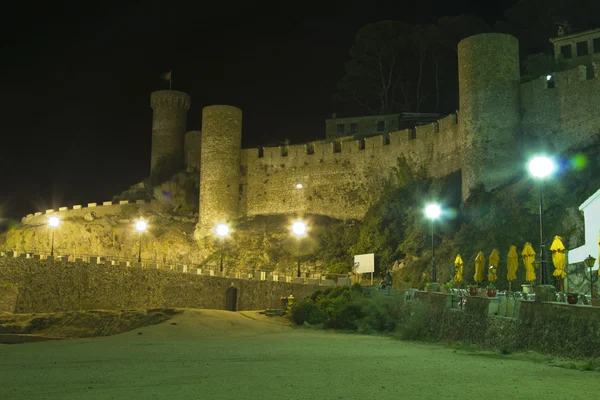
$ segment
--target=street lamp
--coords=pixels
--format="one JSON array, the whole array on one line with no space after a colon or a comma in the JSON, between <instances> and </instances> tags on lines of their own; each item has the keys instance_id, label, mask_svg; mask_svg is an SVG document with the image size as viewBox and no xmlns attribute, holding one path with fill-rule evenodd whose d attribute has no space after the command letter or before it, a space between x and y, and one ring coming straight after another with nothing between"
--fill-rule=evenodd
<instances>
[{"instance_id":1,"label":"street lamp","mask_svg":"<svg viewBox=\"0 0 600 400\"><path fill-rule=\"evenodd\" d=\"M298 249L297 250L297 276L301 278L300 261L300 239L306 235L307 227L305 222L301 220L297 220L292 223L291 228L292 233L296 236L297 240Z\"/></svg>"},{"instance_id":2,"label":"street lamp","mask_svg":"<svg viewBox=\"0 0 600 400\"><path fill-rule=\"evenodd\" d=\"M430 204L426 206L425 211L426 216L431 220L431 232L432 254L432 283L436 283L437 279L435 262L434 243L434 222L441 214L441 210L439 205L435 204Z\"/></svg>"},{"instance_id":3,"label":"street lamp","mask_svg":"<svg viewBox=\"0 0 600 400\"><path fill-rule=\"evenodd\" d=\"M539 204L540 226L540 263L541 285L548 285L548 280L545 255L545 248L543 234L543 179L550 177L556 168L554 162L551 158L543 156L536 156L528 162L528 169L531 175L539 180Z\"/></svg>"},{"instance_id":4,"label":"street lamp","mask_svg":"<svg viewBox=\"0 0 600 400\"><path fill-rule=\"evenodd\" d=\"M141 263L141 259L142 243L143 233L147 230L148 226L147 222L141 219L136 221L135 225L135 229L140 235L139 242L138 263Z\"/></svg>"},{"instance_id":5,"label":"street lamp","mask_svg":"<svg viewBox=\"0 0 600 400\"><path fill-rule=\"evenodd\" d=\"M594 276L593 271L592 269L595 263L596 259L590 255L584 260L584 261L586 265L590 270L590 298L594 298L594 292L593 288L594 282ZM597 275L596 277L596 281L598 279Z\"/></svg>"},{"instance_id":6,"label":"street lamp","mask_svg":"<svg viewBox=\"0 0 600 400\"><path fill-rule=\"evenodd\" d=\"M48 219L48 224L52 231L51 251L51 255L53 258L54 254L54 243L55 231L58 226L59 226L60 222L60 220L58 216L50 216Z\"/></svg>"},{"instance_id":7,"label":"street lamp","mask_svg":"<svg viewBox=\"0 0 600 400\"><path fill-rule=\"evenodd\" d=\"M228 236L230 229L228 225L223 223L222 224L218 224L215 229L216 234L221 238L220 264L220 272L223 272L223 261L224 243L225 237Z\"/></svg>"}]
</instances>

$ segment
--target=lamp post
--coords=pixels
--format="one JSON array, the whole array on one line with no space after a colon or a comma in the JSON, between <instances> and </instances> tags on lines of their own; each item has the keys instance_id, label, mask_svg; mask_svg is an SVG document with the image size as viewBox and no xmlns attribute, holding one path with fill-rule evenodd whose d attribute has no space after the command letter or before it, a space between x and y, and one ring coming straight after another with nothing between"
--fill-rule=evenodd
<instances>
[{"instance_id":1,"label":"lamp post","mask_svg":"<svg viewBox=\"0 0 600 400\"><path fill-rule=\"evenodd\" d=\"M52 231L51 248L51 255L53 258L54 254L54 250L55 232L56 228L60 225L60 220L58 216L50 216L48 219L48 224Z\"/></svg>"},{"instance_id":2,"label":"lamp post","mask_svg":"<svg viewBox=\"0 0 600 400\"><path fill-rule=\"evenodd\" d=\"M297 249L297 277L301 277L300 262L300 239L306 235L307 227L305 222L301 220L297 220L292 223L291 229L292 233L296 236L298 248Z\"/></svg>"},{"instance_id":3,"label":"lamp post","mask_svg":"<svg viewBox=\"0 0 600 400\"><path fill-rule=\"evenodd\" d=\"M223 223L222 224L218 224L215 229L216 234L221 238L220 262L220 272L223 272L223 261L224 245L225 237L228 236L230 229L228 225Z\"/></svg>"},{"instance_id":4,"label":"lamp post","mask_svg":"<svg viewBox=\"0 0 600 400\"><path fill-rule=\"evenodd\" d=\"M554 162L551 158L543 156L536 156L528 162L528 169L531 175L539 180L539 205L540 227L540 265L541 285L548 285L548 280L545 255L545 249L543 233L543 179L549 177L554 172L555 168Z\"/></svg>"},{"instance_id":5,"label":"lamp post","mask_svg":"<svg viewBox=\"0 0 600 400\"><path fill-rule=\"evenodd\" d=\"M592 269L595 263L596 259L590 255L584 260L584 261L586 265L590 270L590 298L594 298L594 292L593 288L594 284L594 276L593 271ZM598 279L596 275L596 280Z\"/></svg>"},{"instance_id":6,"label":"lamp post","mask_svg":"<svg viewBox=\"0 0 600 400\"><path fill-rule=\"evenodd\" d=\"M431 220L431 236L432 258L432 283L437 283L437 278L435 262L435 254L434 249L435 251L434 240L434 221L440 216L441 212L440 206L436 204L430 204L426 206L425 211L426 216Z\"/></svg>"},{"instance_id":7,"label":"lamp post","mask_svg":"<svg viewBox=\"0 0 600 400\"><path fill-rule=\"evenodd\" d=\"M142 240L144 232L147 230L148 226L147 222L141 219L136 221L135 226L135 230L140 233L138 234L140 235L139 240L138 262L138 263L142 263L141 262Z\"/></svg>"}]
</instances>

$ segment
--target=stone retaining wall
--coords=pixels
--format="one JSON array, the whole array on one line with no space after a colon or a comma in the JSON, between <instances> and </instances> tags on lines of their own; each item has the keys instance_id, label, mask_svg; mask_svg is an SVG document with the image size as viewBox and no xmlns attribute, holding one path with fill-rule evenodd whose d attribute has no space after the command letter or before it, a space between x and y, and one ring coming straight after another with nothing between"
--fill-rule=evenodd
<instances>
[{"instance_id":1,"label":"stone retaining wall","mask_svg":"<svg viewBox=\"0 0 600 400\"><path fill-rule=\"evenodd\" d=\"M31 259L0 257L0 280L19 286L14 312L24 313L66 311L71 310L154 308L184 308L225 309L225 294L227 289L232 286L238 289L237 296L237 310L253 310L279 307L280 297L292 295L298 299L306 297L318 288L312 285L267 281L246 280L189 274L175 271L78 262L65 262Z\"/></svg>"},{"instance_id":2,"label":"stone retaining wall","mask_svg":"<svg viewBox=\"0 0 600 400\"><path fill-rule=\"evenodd\" d=\"M468 297L464 310L449 308L447 298L452 295L418 292L414 299L426 306L425 323L429 339L462 342L504 352L527 351L533 350L546 354L571 357L592 358L600 357L600 307L587 306L550 302L521 301L518 318L509 318L489 314L489 303L492 299L475 297Z\"/></svg>"}]
</instances>

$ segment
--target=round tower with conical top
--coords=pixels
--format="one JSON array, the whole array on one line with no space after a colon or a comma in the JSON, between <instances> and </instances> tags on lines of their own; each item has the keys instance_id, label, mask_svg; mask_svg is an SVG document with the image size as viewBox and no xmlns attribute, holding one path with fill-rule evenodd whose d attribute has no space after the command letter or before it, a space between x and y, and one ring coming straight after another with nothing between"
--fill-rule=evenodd
<instances>
[{"instance_id":1,"label":"round tower with conical top","mask_svg":"<svg viewBox=\"0 0 600 400\"><path fill-rule=\"evenodd\" d=\"M498 33L485 33L469 37L461 41L458 46L459 88L460 103L459 120L463 151L462 186L463 199L466 199L474 186L483 183L487 191L505 183L523 168L519 163L518 144L520 125L520 81L518 40L511 35Z\"/></svg>"},{"instance_id":2,"label":"round tower with conical top","mask_svg":"<svg viewBox=\"0 0 600 400\"><path fill-rule=\"evenodd\" d=\"M240 165L241 149L242 111L236 107L225 105L212 105L204 108L202 114L202 124L200 170L200 185L199 222L196 237L206 236L218 224L231 222L238 218L239 208Z\"/></svg>"},{"instance_id":3,"label":"round tower with conical top","mask_svg":"<svg viewBox=\"0 0 600 400\"><path fill-rule=\"evenodd\" d=\"M160 90L151 93L151 106L153 110L152 133L151 168L151 176L162 174L168 175L169 173L174 172L182 167L184 163L184 136L187 129L187 113L191 104L191 100L189 95L183 92L170 90Z\"/></svg>"}]
</instances>

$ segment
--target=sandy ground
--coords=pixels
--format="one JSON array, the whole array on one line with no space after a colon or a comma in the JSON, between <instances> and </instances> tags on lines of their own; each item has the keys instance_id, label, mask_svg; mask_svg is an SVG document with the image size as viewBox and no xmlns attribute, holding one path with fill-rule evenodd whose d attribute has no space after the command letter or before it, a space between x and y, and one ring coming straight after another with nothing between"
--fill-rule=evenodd
<instances>
[{"instance_id":1,"label":"sandy ground","mask_svg":"<svg viewBox=\"0 0 600 400\"><path fill-rule=\"evenodd\" d=\"M281 325L255 313L229 313L224 311L189 310L163 323L108 337L32 343L19 345L0 345L0 399L246 399L389 399L528 398L571 399L586 398L591 388L597 387L600 374L554 367L546 364L503 358L484 357L442 346L399 341L388 338L299 329Z\"/></svg>"}]
</instances>

